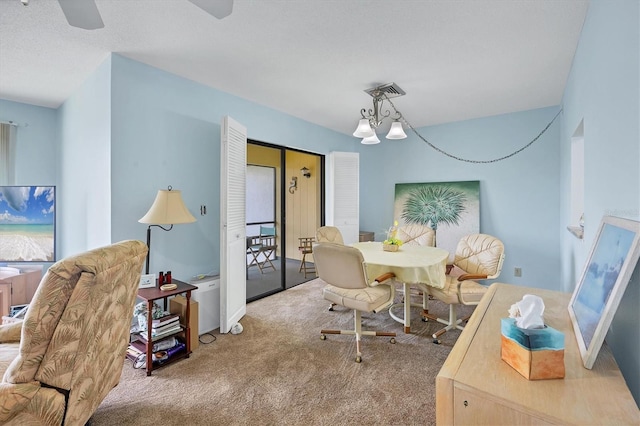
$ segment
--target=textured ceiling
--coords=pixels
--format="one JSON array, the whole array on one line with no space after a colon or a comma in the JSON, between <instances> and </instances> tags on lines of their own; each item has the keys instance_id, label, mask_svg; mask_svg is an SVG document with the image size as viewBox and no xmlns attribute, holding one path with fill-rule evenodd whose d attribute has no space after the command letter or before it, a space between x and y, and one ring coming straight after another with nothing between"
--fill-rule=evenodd
<instances>
[{"instance_id":1,"label":"textured ceiling","mask_svg":"<svg viewBox=\"0 0 640 426\"><path fill-rule=\"evenodd\" d=\"M363 91L377 84L394 82L408 94L392 100L408 121L416 127L544 107L560 103L589 2L574 0L468 0L452 1L366 0L235 0L232 14L220 21L186 0L95 0L106 27L90 31L68 26L57 0L32 0L26 8L17 0L0 0L0 98L54 108L66 100L111 52L113 52L349 135L355 129L361 108L372 108L371 97Z\"/></svg>"}]
</instances>

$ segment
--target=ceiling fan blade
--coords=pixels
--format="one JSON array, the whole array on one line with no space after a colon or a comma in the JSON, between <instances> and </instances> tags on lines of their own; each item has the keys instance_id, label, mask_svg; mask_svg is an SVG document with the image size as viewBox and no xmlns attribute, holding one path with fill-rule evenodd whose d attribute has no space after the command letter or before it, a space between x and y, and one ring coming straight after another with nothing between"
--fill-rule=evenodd
<instances>
[{"instance_id":1,"label":"ceiling fan blade","mask_svg":"<svg viewBox=\"0 0 640 426\"><path fill-rule=\"evenodd\" d=\"M233 9L233 0L188 0L192 3L201 8L201 9L219 19L222 19L231 14Z\"/></svg>"},{"instance_id":2,"label":"ceiling fan blade","mask_svg":"<svg viewBox=\"0 0 640 426\"><path fill-rule=\"evenodd\" d=\"M69 24L72 26L89 30L104 28L104 24L96 5L95 0L58 0L64 14Z\"/></svg>"}]
</instances>

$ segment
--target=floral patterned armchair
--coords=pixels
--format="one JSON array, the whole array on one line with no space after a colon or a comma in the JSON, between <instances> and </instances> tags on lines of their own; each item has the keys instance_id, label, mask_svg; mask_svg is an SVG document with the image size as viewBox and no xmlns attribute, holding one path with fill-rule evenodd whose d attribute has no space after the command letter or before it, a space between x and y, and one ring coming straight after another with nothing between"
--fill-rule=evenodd
<instances>
[{"instance_id":1,"label":"floral patterned armchair","mask_svg":"<svg viewBox=\"0 0 640 426\"><path fill-rule=\"evenodd\" d=\"M62 425L84 425L107 394L119 381L129 340L130 325L142 268L148 247L140 241L129 240L63 259L51 266L39 285L23 321L0 326L0 373L3 377L0 383L0 424L20 425L33 424Z\"/></svg>"}]
</instances>

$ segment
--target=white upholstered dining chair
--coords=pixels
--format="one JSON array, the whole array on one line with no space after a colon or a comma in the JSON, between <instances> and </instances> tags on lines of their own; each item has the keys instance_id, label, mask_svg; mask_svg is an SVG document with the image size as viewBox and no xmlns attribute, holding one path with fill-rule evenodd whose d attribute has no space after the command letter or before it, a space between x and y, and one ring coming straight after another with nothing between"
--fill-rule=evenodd
<instances>
[{"instance_id":1,"label":"white upholstered dining chair","mask_svg":"<svg viewBox=\"0 0 640 426\"><path fill-rule=\"evenodd\" d=\"M403 241L403 244L418 245L434 247L436 234L434 230L429 226L417 224L409 224L407 225L403 225L398 228L396 236L399 240Z\"/></svg>"},{"instance_id":2,"label":"white upholstered dining chair","mask_svg":"<svg viewBox=\"0 0 640 426\"><path fill-rule=\"evenodd\" d=\"M424 310L422 315L426 319L437 321L447 326L433 333L434 343L441 343L438 339L441 335L452 329L464 329L462 324L468 320L469 316L462 318L457 318L457 308L458 304L469 305L477 305L488 288L474 280L480 280L495 279L500 275L504 259L504 245L498 238L486 234L472 234L463 237L458 243L453 264L447 266L445 287L441 289L420 284L420 288L434 298L449 305L449 318L439 318Z\"/></svg>"},{"instance_id":3,"label":"white upholstered dining chair","mask_svg":"<svg viewBox=\"0 0 640 426\"><path fill-rule=\"evenodd\" d=\"M344 241L342 235L340 231L337 227L331 226L323 226L318 228L316 232L316 241L319 243L327 242L328 243L334 243L344 245Z\"/></svg>"},{"instance_id":4,"label":"white upholstered dining chair","mask_svg":"<svg viewBox=\"0 0 640 426\"><path fill-rule=\"evenodd\" d=\"M354 329L348 330L339 330L325 329L321 330L321 339L326 339L326 334L340 334L355 335L356 343L356 362L361 362L362 356L360 342L363 335L391 337L391 343L395 343L396 333L379 331L362 331L361 312L371 312L376 313L388 308L393 302L395 294L395 288L393 284L394 273L386 273L372 280L368 278L362 253L356 248L333 243L321 243L314 246L314 258L319 279L326 284L323 290L323 297L333 303L354 310Z\"/></svg>"},{"instance_id":5,"label":"white upholstered dining chair","mask_svg":"<svg viewBox=\"0 0 640 426\"><path fill-rule=\"evenodd\" d=\"M337 227L331 226L323 226L318 228L316 232L316 241L319 243L333 243L337 244L344 245L344 241L342 235L340 231ZM332 311L336 303L331 303L329 307L329 311Z\"/></svg>"}]
</instances>

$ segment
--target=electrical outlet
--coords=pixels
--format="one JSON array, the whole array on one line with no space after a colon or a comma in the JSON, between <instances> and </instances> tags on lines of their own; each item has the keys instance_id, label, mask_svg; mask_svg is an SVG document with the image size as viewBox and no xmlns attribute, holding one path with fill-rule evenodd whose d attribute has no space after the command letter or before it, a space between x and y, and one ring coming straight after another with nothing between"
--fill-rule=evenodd
<instances>
[{"instance_id":1,"label":"electrical outlet","mask_svg":"<svg viewBox=\"0 0 640 426\"><path fill-rule=\"evenodd\" d=\"M515 267L514 270L514 276L517 277L521 277L522 275L522 269L519 267Z\"/></svg>"}]
</instances>

